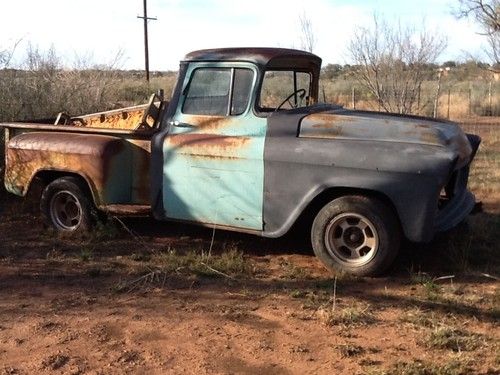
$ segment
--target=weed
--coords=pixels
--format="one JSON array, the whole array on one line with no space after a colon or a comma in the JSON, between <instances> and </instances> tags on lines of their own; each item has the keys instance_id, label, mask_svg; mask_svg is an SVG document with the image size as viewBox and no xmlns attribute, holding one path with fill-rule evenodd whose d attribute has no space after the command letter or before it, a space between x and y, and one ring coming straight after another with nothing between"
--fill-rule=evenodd
<instances>
[{"instance_id":1,"label":"weed","mask_svg":"<svg viewBox=\"0 0 500 375\"><path fill-rule=\"evenodd\" d=\"M305 269L288 262L285 262L281 265L285 273L281 276L285 279L290 279L294 280L301 279L307 279L310 277L309 273Z\"/></svg>"},{"instance_id":2,"label":"weed","mask_svg":"<svg viewBox=\"0 0 500 375\"><path fill-rule=\"evenodd\" d=\"M466 375L471 373L471 371L467 364L456 359L453 359L446 363L438 365L429 363L424 361L416 360L413 362L397 362L391 366L388 370L377 370L369 371L368 374L373 375Z\"/></svg>"},{"instance_id":3,"label":"weed","mask_svg":"<svg viewBox=\"0 0 500 375\"><path fill-rule=\"evenodd\" d=\"M98 220L94 228L90 233L90 241L99 242L105 240L109 240L116 239L122 233L121 229L118 225L115 220L111 220L106 218L103 220Z\"/></svg>"},{"instance_id":4,"label":"weed","mask_svg":"<svg viewBox=\"0 0 500 375\"><path fill-rule=\"evenodd\" d=\"M70 358L67 356L60 353L57 354L53 355L52 355L42 361L42 367L44 368L48 368L54 370L55 370L59 369L67 364Z\"/></svg>"},{"instance_id":5,"label":"weed","mask_svg":"<svg viewBox=\"0 0 500 375\"><path fill-rule=\"evenodd\" d=\"M130 255L130 259L137 262L147 261L151 258L150 254L144 253L134 253Z\"/></svg>"},{"instance_id":6,"label":"weed","mask_svg":"<svg viewBox=\"0 0 500 375\"><path fill-rule=\"evenodd\" d=\"M301 290L294 290L290 292L290 297L295 298L302 298L306 297L307 293L305 291Z\"/></svg>"},{"instance_id":7,"label":"weed","mask_svg":"<svg viewBox=\"0 0 500 375\"><path fill-rule=\"evenodd\" d=\"M423 284L432 280L431 276L428 274L419 270L418 272L414 272L413 268L412 266L409 270L410 278L410 283L413 284Z\"/></svg>"},{"instance_id":8,"label":"weed","mask_svg":"<svg viewBox=\"0 0 500 375\"><path fill-rule=\"evenodd\" d=\"M47 252L46 256L46 260L50 261L57 260L61 260L64 258L64 254L58 249L54 247L49 251Z\"/></svg>"},{"instance_id":9,"label":"weed","mask_svg":"<svg viewBox=\"0 0 500 375\"><path fill-rule=\"evenodd\" d=\"M102 272L101 268L97 267L92 267L94 268L89 268L86 272L87 275L93 278L100 276Z\"/></svg>"},{"instance_id":10,"label":"weed","mask_svg":"<svg viewBox=\"0 0 500 375\"><path fill-rule=\"evenodd\" d=\"M175 250L169 248L166 252L156 253L151 256L150 264L143 264L144 268L143 274L134 280L121 282L113 289L118 292L123 291L128 291L151 284L157 284L163 286L167 278L172 275L182 276L221 277L232 279L252 274L252 269L249 263L245 259L242 252L233 248L228 251L225 251L218 255L208 255L201 251L190 251L184 254L179 253Z\"/></svg>"},{"instance_id":11,"label":"weed","mask_svg":"<svg viewBox=\"0 0 500 375\"><path fill-rule=\"evenodd\" d=\"M423 283L423 286L426 293L427 298L430 300L437 300L439 295L441 291L441 287L434 282L434 280L430 280Z\"/></svg>"},{"instance_id":12,"label":"weed","mask_svg":"<svg viewBox=\"0 0 500 375\"><path fill-rule=\"evenodd\" d=\"M166 252L159 253L151 258L152 265L158 265L161 270L168 274L172 273L183 274L193 274L205 276L221 276L221 274L226 274L232 276L250 274L251 272L250 264L245 260L242 252L236 249L232 248L217 255L207 255L200 251L189 251L183 254L169 248Z\"/></svg>"},{"instance_id":13,"label":"weed","mask_svg":"<svg viewBox=\"0 0 500 375\"><path fill-rule=\"evenodd\" d=\"M341 355L342 358L347 358L357 356L362 354L365 353L365 349L362 347L357 345L351 344L341 344L336 347L339 351Z\"/></svg>"},{"instance_id":14,"label":"weed","mask_svg":"<svg viewBox=\"0 0 500 375\"><path fill-rule=\"evenodd\" d=\"M474 334L451 327L445 326L435 328L428 336L426 343L429 348L438 349L447 349L455 352L468 351L474 350L485 344L485 338L478 334Z\"/></svg>"},{"instance_id":15,"label":"weed","mask_svg":"<svg viewBox=\"0 0 500 375\"><path fill-rule=\"evenodd\" d=\"M428 313L416 307L415 309L407 311L400 317L400 321L404 323L409 323L419 327L432 328L436 327L439 323L435 314L433 313Z\"/></svg>"},{"instance_id":16,"label":"weed","mask_svg":"<svg viewBox=\"0 0 500 375\"><path fill-rule=\"evenodd\" d=\"M354 305L342 308L336 308L334 309L329 306L318 309L318 313L321 320L328 326L336 326L349 327L360 326L374 323L376 320L373 314L370 310L370 306L365 304L354 304Z\"/></svg>"},{"instance_id":17,"label":"weed","mask_svg":"<svg viewBox=\"0 0 500 375\"><path fill-rule=\"evenodd\" d=\"M93 260L94 256L94 247L89 244L83 244L81 247L79 255L79 257L83 262L87 262Z\"/></svg>"}]
</instances>

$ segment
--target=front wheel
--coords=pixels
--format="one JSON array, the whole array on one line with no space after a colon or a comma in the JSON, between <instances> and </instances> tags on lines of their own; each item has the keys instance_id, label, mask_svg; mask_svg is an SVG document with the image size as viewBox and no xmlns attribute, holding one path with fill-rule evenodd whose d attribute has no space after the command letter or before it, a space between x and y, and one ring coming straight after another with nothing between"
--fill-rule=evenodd
<instances>
[{"instance_id":1,"label":"front wheel","mask_svg":"<svg viewBox=\"0 0 500 375\"><path fill-rule=\"evenodd\" d=\"M360 276L376 276L386 271L396 257L400 244L400 233L399 224L395 215L389 207L379 200L362 196L344 196L331 201L320 210L313 223L311 233L312 244L315 254L330 271L343 271Z\"/></svg>"},{"instance_id":2,"label":"front wheel","mask_svg":"<svg viewBox=\"0 0 500 375\"><path fill-rule=\"evenodd\" d=\"M91 201L85 191L85 188L79 180L73 177L64 177L55 180L46 186L42 194L40 208L47 224L53 227L58 231L63 232L84 232L89 230L93 226L95 215L95 209Z\"/></svg>"}]
</instances>

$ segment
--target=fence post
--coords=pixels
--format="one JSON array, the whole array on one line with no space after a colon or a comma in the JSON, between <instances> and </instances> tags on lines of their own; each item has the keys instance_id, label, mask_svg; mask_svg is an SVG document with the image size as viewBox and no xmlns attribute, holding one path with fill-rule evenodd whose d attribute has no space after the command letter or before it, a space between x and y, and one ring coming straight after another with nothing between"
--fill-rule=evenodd
<instances>
[{"instance_id":1,"label":"fence post","mask_svg":"<svg viewBox=\"0 0 500 375\"><path fill-rule=\"evenodd\" d=\"M356 109L356 97L355 88L353 85L351 94L352 108L355 109Z\"/></svg>"},{"instance_id":2,"label":"fence post","mask_svg":"<svg viewBox=\"0 0 500 375\"><path fill-rule=\"evenodd\" d=\"M441 85L441 78L443 70L441 67L438 71L438 77L437 88L435 97L434 102L433 117L436 118L437 118L438 114L438 110L439 100Z\"/></svg>"},{"instance_id":3,"label":"fence post","mask_svg":"<svg viewBox=\"0 0 500 375\"><path fill-rule=\"evenodd\" d=\"M472 90L471 83L469 83L468 98L468 116L471 117L472 113Z\"/></svg>"},{"instance_id":4,"label":"fence post","mask_svg":"<svg viewBox=\"0 0 500 375\"><path fill-rule=\"evenodd\" d=\"M450 101L451 89L448 89L447 107L447 119L450 119Z\"/></svg>"},{"instance_id":5,"label":"fence post","mask_svg":"<svg viewBox=\"0 0 500 375\"><path fill-rule=\"evenodd\" d=\"M493 115L492 112L492 82L490 79L489 85L488 98L489 102L488 111L488 116L492 116Z\"/></svg>"},{"instance_id":6,"label":"fence post","mask_svg":"<svg viewBox=\"0 0 500 375\"><path fill-rule=\"evenodd\" d=\"M419 83L417 94L417 114L420 114L421 95L421 83Z\"/></svg>"}]
</instances>

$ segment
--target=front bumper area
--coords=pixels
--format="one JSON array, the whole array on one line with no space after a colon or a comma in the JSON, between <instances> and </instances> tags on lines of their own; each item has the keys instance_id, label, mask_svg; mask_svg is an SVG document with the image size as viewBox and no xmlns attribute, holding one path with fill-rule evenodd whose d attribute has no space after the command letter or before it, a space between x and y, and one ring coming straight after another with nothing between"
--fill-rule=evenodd
<instances>
[{"instance_id":1,"label":"front bumper area","mask_svg":"<svg viewBox=\"0 0 500 375\"><path fill-rule=\"evenodd\" d=\"M440 209L435 219L435 232L441 232L446 231L454 227L464 220L472 211L475 205L475 196L468 190L464 189L460 195L453 198L444 208Z\"/></svg>"},{"instance_id":2,"label":"front bumper area","mask_svg":"<svg viewBox=\"0 0 500 375\"><path fill-rule=\"evenodd\" d=\"M475 197L467 188L470 165L478 149L481 139L477 135L466 134L472 149L471 155L467 164L454 172L444 189L446 192L446 201L441 203L439 208L435 217L434 226L435 232L441 232L446 231L454 227L464 220L474 209L476 202Z\"/></svg>"}]
</instances>

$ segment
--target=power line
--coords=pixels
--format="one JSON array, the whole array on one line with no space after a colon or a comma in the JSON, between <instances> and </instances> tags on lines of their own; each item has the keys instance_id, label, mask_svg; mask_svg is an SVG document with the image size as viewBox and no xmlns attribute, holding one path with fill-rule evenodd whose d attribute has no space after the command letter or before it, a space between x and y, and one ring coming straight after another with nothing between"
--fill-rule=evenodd
<instances>
[{"instance_id":1,"label":"power line","mask_svg":"<svg viewBox=\"0 0 500 375\"><path fill-rule=\"evenodd\" d=\"M143 19L144 23L144 36L145 58L145 63L146 79L149 83L150 76L149 67L149 56L148 35L148 21L151 20L157 20L157 18L155 17L148 17L147 14L147 0L143 0L143 5L144 11L143 16L137 16L137 18Z\"/></svg>"}]
</instances>

